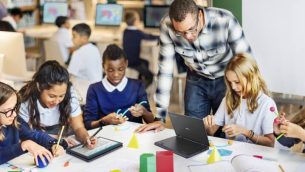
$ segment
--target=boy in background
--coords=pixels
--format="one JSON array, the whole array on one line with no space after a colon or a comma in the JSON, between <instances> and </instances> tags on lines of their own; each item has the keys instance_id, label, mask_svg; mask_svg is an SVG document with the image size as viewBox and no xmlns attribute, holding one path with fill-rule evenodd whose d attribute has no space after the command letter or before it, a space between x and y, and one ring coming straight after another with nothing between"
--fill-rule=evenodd
<instances>
[{"instance_id":1,"label":"boy in background","mask_svg":"<svg viewBox=\"0 0 305 172\"><path fill-rule=\"evenodd\" d=\"M17 31L18 30L17 28L17 24L19 23L23 16L23 14L20 8L11 8L13 9L9 10L9 15L5 16L7 17L2 18L3 21L6 21L10 23L13 28Z\"/></svg>"},{"instance_id":2,"label":"boy in background","mask_svg":"<svg viewBox=\"0 0 305 172\"><path fill-rule=\"evenodd\" d=\"M140 49L141 41L144 40L156 40L160 37L149 34L147 34L138 29L138 25L140 24L140 19L138 13L134 11L129 11L131 12L127 12L125 16L125 20L128 26L125 30L123 34L123 48L125 53L126 53L128 60L128 67L132 68L138 71L140 75L139 78L140 79L145 82L146 89L152 82L153 80L153 75L152 73L149 69L149 62L141 58L140 57Z\"/></svg>"},{"instance_id":3,"label":"boy in background","mask_svg":"<svg viewBox=\"0 0 305 172\"><path fill-rule=\"evenodd\" d=\"M68 67L68 70L70 74L71 74L78 79L90 81L88 82L92 83L100 81L101 81L102 77L102 66L100 54L98 49L96 46L89 42L89 38L91 34L91 30L89 26L84 23L83 23L75 25L72 29L72 35L73 39L72 39L74 44L77 49L73 52L70 63Z\"/></svg>"},{"instance_id":4,"label":"boy in background","mask_svg":"<svg viewBox=\"0 0 305 172\"><path fill-rule=\"evenodd\" d=\"M74 50L73 46L74 46L73 42L72 41L72 36L71 36L69 31L70 25L69 18L65 16L58 16L55 21L55 25L59 28L58 29L53 35L51 39L51 40L56 41L59 45L62 54L63 54L64 61L68 66L70 58L69 60L70 55Z\"/></svg>"}]
</instances>

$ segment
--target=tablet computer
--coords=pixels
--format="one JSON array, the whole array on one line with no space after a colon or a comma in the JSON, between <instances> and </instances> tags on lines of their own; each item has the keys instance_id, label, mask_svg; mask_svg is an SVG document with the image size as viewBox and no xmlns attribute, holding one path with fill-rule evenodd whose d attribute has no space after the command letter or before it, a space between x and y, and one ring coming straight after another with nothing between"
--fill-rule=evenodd
<instances>
[{"instance_id":1,"label":"tablet computer","mask_svg":"<svg viewBox=\"0 0 305 172\"><path fill-rule=\"evenodd\" d=\"M83 160L88 162L93 160L97 158L113 151L121 147L122 147L123 144L120 142L116 141L101 137L98 137L98 142L95 148L91 150L86 147L83 147L83 144L79 144L74 146L67 149L67 153L72 155Z\"/></svg>"}]
</instances>

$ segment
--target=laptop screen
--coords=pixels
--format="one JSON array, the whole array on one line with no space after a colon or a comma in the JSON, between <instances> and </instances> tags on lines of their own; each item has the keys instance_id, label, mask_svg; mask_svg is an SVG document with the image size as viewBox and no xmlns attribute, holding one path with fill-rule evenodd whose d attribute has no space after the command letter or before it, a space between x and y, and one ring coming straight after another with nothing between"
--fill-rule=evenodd
<instances>
[{"instance_id":1,"label":"laptop screen","mask_svg":"<svg viewBox=\"0 0 305 172\"><path fill-rule=\"evenodd\" d=\"M203 145L209 145L207 134L202 120L197 118L195 118L183 115L179 115L174 113L169 112L169 114L172 124L173 127L177 136Z\"/></svg>"}]
</instances>

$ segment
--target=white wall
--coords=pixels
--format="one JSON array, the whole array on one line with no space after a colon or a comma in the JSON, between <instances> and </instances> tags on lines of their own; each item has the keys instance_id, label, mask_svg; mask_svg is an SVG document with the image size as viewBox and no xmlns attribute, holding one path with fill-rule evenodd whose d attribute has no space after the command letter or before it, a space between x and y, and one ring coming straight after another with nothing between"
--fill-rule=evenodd
<instances>
[{"instance_id":1,"label":"white wall","mask_svg":"<svg viewBox=\"0 0 305 172\"><path fill-rule=\"evenodd\" d=\"M286 0L243 0L242 9L243 9L242 16L243 21L242 22L246 37L251 45L255 58L256 58L263 76L267 83L270 90L274 92L286 93L305 96L305 17L305 0L294 0L290 1Z\"/></svg>"}]
</instances>

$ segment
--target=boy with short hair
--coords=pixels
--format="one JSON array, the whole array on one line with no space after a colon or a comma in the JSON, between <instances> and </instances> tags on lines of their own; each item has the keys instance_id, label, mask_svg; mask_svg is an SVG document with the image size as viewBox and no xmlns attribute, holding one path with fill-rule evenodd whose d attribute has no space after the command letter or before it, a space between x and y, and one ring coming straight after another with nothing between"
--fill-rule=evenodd
<instances>
[{"instance_id":1,"label":"boy with short hair","mask_svg":"<svg viewBox=\"0 0 305 172\"><path fill-rule=\"evenodd\" d=\"M143 83L138 80L127 78L125 75L125 71L128 65L128 61L125 54L121 48L114 44L108 45L103 55L103 65L106 75L101 82L91 84L88 90L86 103L84 113L85 128L90 129L98 127L102 125L120 124L128 120L133 122L142 123L143 119L147 123L159 123L155 119L153 114L152 114ZM163 129L161 125L159 130Z\"/></svg>"},{"instance_id":2,"label":"boy with short hair","mask_svg":"<svg viewBox=\"0 0 305 172\"><path fill-rule=\"evenodd\" d=\"M84 23L83 23L75 25L72 29L73 44L78 48L73 52L70 63L68 67L68 69L69 73L76 77L77 79L86 80L92 83L96 82L101 81L102 77L102 67L100 54L98 49L96 46L89 42L89 38L91 34L91 30L89 26Z\"/></svg>"},{"instance_id":3,"label":"boy with short hair","mask_svg":"<svg viewBox=\"0 0 305 172\"><path fill-rule=\"evenodd\" d=\"M74 45L72 41L72 36L71 36L69 31L70 25L69 18L65 16L58 16L55 21L55 25L59 28L58 29L53 35L51 39L51 40L56 41L59 45L62 54L63 54L64 61L68 66L69 58L70 54L74 51L73 45L74 47Z\"/></svg>"},{"instance_id":4,"label":"boy with short hair","mask_svg":"<svg viewBox=\"0 0 305 172\"><path fill-rule=\"evenodd\" d=\"M9 22L14 29L17 30L17 24L19 23L23 16L23 14L20 8L11 8L13 9L9 10L9 15L5 16L7 17L2 18L3 21L5 21Z\"/></svg>"},{"instance_id":5,"label":"boy with short hair","mask_svg":"<svg viewBox=\"0 0 305 172\"><path fill-rule=\"evenodd\" d=\"M151 71L149 69L149 62L141 58L140 57L140 49L141 41L144 40L156 40L160 37L149 34L147 34L138 29L137 25L138 26L140 22L140 18L138 13L135 11L129 11L131 12L127 12L125 16L125 20L128 26L125 30L123 34L123 48L127 56L128 60L128 67L132 68L138 71L140 75L139 78L140 79L145 82L145 86L147 87L152 83L153 79L153 75Z\"/></svg>"}]
</instances>

